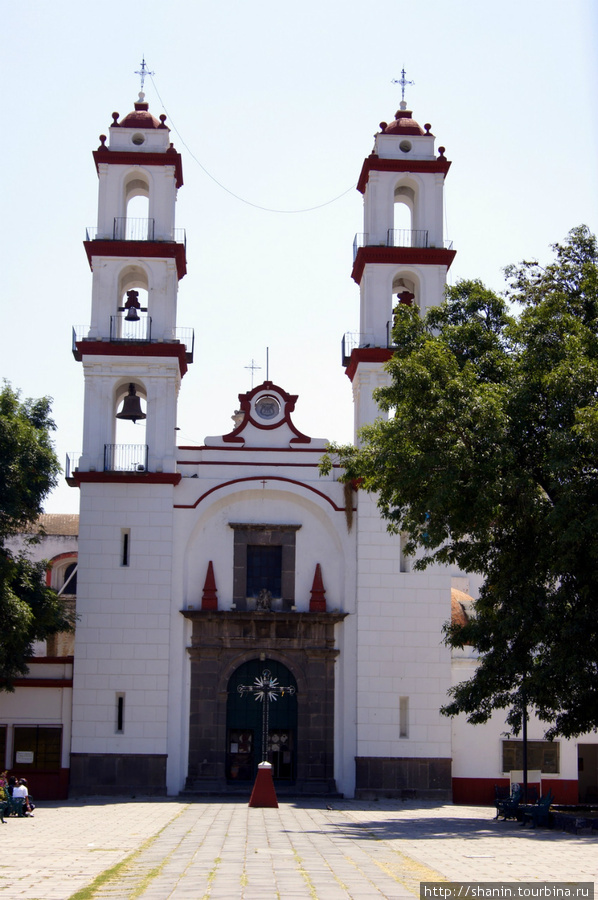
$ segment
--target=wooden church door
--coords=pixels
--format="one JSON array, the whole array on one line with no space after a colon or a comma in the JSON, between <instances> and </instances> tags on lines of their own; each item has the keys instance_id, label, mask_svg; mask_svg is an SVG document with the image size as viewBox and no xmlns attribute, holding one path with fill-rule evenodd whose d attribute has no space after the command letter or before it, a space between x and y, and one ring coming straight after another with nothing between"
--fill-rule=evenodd
<instances>
[{"instance_id":1,"label":"wooden church door","mask_svg":"<svg viewBox=\"0 0 598 900\"><path fill-rule=\"evenodd\" d=\"M261 701L252 693L239 694L238 685L251 685L268 669L280 685L296 687L296 681L288 668L276 660L253 659L240 666L229 679L228 688L226 740L226 777L228 782L251 781L255 778L258 764L262 761L262 730L263 702L267 702L269 719L267 759L273 765L273 776L275 780L291 782L295 780L297 736L297 695L286 692L275 700Z\"/></svg>"}]
</instances>

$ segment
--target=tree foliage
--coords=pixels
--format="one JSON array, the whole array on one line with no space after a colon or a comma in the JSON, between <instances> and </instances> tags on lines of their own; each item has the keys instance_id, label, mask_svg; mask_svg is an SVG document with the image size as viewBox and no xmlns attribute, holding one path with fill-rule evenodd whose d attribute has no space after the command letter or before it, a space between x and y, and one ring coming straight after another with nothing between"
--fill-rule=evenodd
<instances>
[{"instance_id":1,"label":"tree foliage","mask_svg":"<svg viewBox=\"0 0 598 900\"><path fill-rule=\"evenodd\" d=\"M483 585L471 619L465 626L446 625L446 641L455 648L470 644L482 655L474 677L452 689L444 714L464 712L472 723L486 722L494 709L509 709L508 720L515 731L520 729L523 699L548 724L547 735L575 736L598 726L598 251L595 237L583 225L554 247L554 260L545 267L528 260L506 270L507 288L502 298L477 281L463 281L447 291L446 302L421 319L416 310L397 306L393 336L397 349L387 366L391 383L375 395L381 409L390 415L361 429L361 448L331 445L322 468L327 469L336 455L345 468L345 480L359 480L360 489L377 492L379 508L390 530L408 534L408 552L417 553L416 569L438 562L483 574Z\"/></svg>"},{"instance_id":2,"label":"tree foliage","mask_svg":"<svg viewBox=\"0 0 598 900\"><path fill-rule=\"evenodd\" d=\"M17 534L30 533L27 542L38 540L34 526L42 510L42 502L56 482L60 468L49 436L55 426L50 416L50 402L47 398L21 401L18 393L5 381L0 394L0 689L12 690L14 678L27 673L27 660L31 657L33 643L58 632L72 629L72 618L55 592L45 585L45 562L31 562L25 552L13 552L6 543Z\"/></svg>"}]
</instances>

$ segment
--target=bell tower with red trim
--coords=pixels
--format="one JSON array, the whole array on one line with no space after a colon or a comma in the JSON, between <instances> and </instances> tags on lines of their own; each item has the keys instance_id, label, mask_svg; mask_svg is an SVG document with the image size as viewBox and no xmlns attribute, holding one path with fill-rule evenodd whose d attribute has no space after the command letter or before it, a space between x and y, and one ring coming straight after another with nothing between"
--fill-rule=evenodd
<instances>
[{"instance_id":1,"label":"bell tower with red trim","mask_svg":"<svg viewBox=\"0 0 598 900\"><path fill-rule=\"evenodd\" d=\"M450 651L442 643L442 628L450 614L451 573L437 566L422 572L413 570L403 550L404 535L388 533L374 495L358 490L355 522L356 554L356 640L355 659L356 700L355 795L368 796L387 789L394 793L399 785L422 796L451 796L451 724L438 716L451 678ZM430 124L420 128L403 101L393 123L381 123L372 154L365 160L357 187L364 196L364 232L356 236L352 276L360 288L360 332L344 341L344 363L353 388L355 441L360 427L381 416L372 391L390 383L384 365L393 353L392 336L393 315L397 304L415 305L421 313L443 301L447 272L456 253L445 242L443 232L444 181L450 165L441 147L436 156Z\"/></svg>"},{"instance_id":2,"label":"bell tower with red trim","mask_svg":"<svg viewBox=\"0 0 598 900\"><path fill-rule=\"evenodd\" d=\"M90 785L122 785L124 770L135 773L141 792L159 793L165 790L169 740L169 686L173 667L182 667L181 659L170 660L173 595L173 495L181 479L176 460L177 399L181 381L193 356L193 331L177 327L177 287L186 270L185 234L174 227L177 190L183 184L180 154L173 148L164 116L153 117L141 92L132 112L122 118L114 112L108 140L103 134L93 156L99 180L98 226L88 232L84 246L92 272L91 322L74 332L73 353L83 366L85 390L82 453L70 461L69 483L80 487L79 569L75 647L71 757L71 791L87 793Z\"/></svg>"},{"instance_id":3,"label":"bell tower with red trim","mask_svg":"<svg viewBox=\"0 0 598 900\"><path fill-rule=\"evenodd\" d=\"M84 365L85 387L83 452L70 474L74 482L146 477L161 482L175 479L175 449L176 405L181 380L193 355L193 331L177 328L177 285L186 272L186 245L183 229L175 229L175 206L177 190L183 183L181 157L172 145L164 114L157 120L150 112L141 92L133 111L119 121L119 113L114 113L107 147L105 135L100 135L100 146L93 154L99 180L98 227L88 230L84 245L92 273L91 324L75 330L72 351ZM138 444L118 439L117 424L123 420L142 422Z\"/></svg>"},{"instance_id":4,"label":"bell tower with red trim","mask_svg":"<svg viewBox=\"0 0 598 900\"><path fill-rule=\"evenodd\" d=\"M355 237L352 276L360 288L360 329L358 334L345 335L343 346L343 362L353 385L355 408L355 431L380 415L371 393L375 388L387 384L383 364L392 355L392 316L397 303L415 304L421 311L442 302L448 270L455 255L452 245L444 240L443 229L444 201L444 181L450 166L442 146L435 156L434 139L430 125L419 126L403 100L393 123L382 122L371 154L365 159L357 186L364 198L364 231Z\"/></svg>"}]
</instances>

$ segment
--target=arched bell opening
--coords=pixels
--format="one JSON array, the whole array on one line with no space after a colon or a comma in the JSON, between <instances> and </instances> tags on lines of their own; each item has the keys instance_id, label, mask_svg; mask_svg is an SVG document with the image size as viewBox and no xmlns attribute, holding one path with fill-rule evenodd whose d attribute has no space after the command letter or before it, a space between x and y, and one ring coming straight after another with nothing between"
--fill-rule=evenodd
<instances>
[{"instance_id":1,"label":"arched bell opening","mask_svg":"<svg viewBox=\"0 0 598 900\"><path fill-rule=\"evenodd\" d=\"M421 230L419 222L419 188L416 182L409 179L403 179L395 185L394 196L393 227L389 233L388 245L399 247L415 247L419 248L427 246L427 231Z\"/></svg>"},{"instance_id":2,"label":"arched bell opening","mask_svg":"<svg viewBox=\"0 0 598 900\"><path fill-rule=\"evenodd\" d=\"M413 273L405 271L401 271L394 276L392 283L392 299L391 303L392 315L387 325L388 337L388 346L393 346L392 330L397 309L402 306L421 308L421 292L419 280Z\"/></svg>"},{"instance_id":3,"label":"arched bell opening","mask_svg":"<svg viewBox=\"0 0 598 900\"><path fill-rule=\"evenodd\" d=\"M230 677L227 691L225 776L228 784L254 781L260 761L271 762L273 778L281 782L294 782L296 778L297 732L297 683L291 672L281 661L256 658L243 663Z\"/></svg>"},{"instance_id":4,"label":"arched bell opening","mask_svg":"<svg viewBox=\"0 0 598 900\"><path fill-rule=\"evenodd\" d=\"M117 388L114 397L113 442L105 446L104 470L109 471L132 471L141 472L148 470L148 450L146 442L147 394L144 385L138 380L123 380Z\"/></svg>"},{"instance_id":5,"label":"arched bell opening","mask_svg":"<svg viewBox=\"0 0 598 900\"><path fill-rule=\"evenodd\" d=\"M151 318L148 307L149 301L149 282L148 273L140 266L128 266L119 274L116 313L111 318L111 340L122 341L139 341L144 342L151 341Z\"/></svg>"},{"instance_id":6,"label":"arched bell opening","mask_svg":"<svg viewBox=\"0 0 598 900\"><path fill-rule=\"evenodd\" d=\"M121 218L115 219L115 239L130 241L154 241L154 220L150 215L150 188L148 179L145 174L136 170L127 176L123 186L125 215Z\"/></svg>"}]
</instances>

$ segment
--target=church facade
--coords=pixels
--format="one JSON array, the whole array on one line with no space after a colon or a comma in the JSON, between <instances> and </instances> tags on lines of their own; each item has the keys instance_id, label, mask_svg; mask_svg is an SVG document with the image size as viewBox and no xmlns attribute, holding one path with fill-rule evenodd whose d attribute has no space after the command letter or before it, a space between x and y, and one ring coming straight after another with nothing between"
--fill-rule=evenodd
<instances>
[{"instance_id":1,"label":"church facade","mask_svg":"<svg viewBox=\"0 0 598 900\"><path fill-rule=\"evenodd\" d=\"M73 352L82 365L85 386L83 449L69 461L68 481L80 491L75 643L62 752L71 794L158 794L249 792L260 759L269 756L278 793L421 798L491 803L494 784L507 784L519 767L517 740L505 746L503 721L476 728L439 716L449 685L471 673L476 658L469 652L454 654L442 643L442 625L453 615L464 615L477 584L466 574L439 567L415 573L398 536L389 536L372 497L340 481L338 468L323 478L317 466L327 442L299 432L292 419L298 397L268 380L240 396L232 430L196 446L176 446L178 391L193 356L193 332L178 325L177 290L186 270L186 246L175 222L175 198L183 183L181 155L172 146L164 115L156 120L141 94L133 112L113 122L93 156L99 180L98 225L84 243L92 274L91 324L74 335ZM387 380L384 365L392 353L391 314L396 302L414 304L422 311L442 301L447 273L456 253L443 235L444 182L451 166L427 124L422 128L403 105L391 124L382 123L357 185L364 198L364 231L356 236L352 276L360 288L360 332L343 338L344 365L354 397L355 431L378 415L372 391ZM564 802L578 799L578 760L584 759L588 791L598 780L598 738L546 747L540 723L530 723L536 781ZM266 681L277 687L277 701L267 703L268 722L257 688ZM408 207L411 228L395 229L396 206Z\"/></svg>"}]
</instances>

